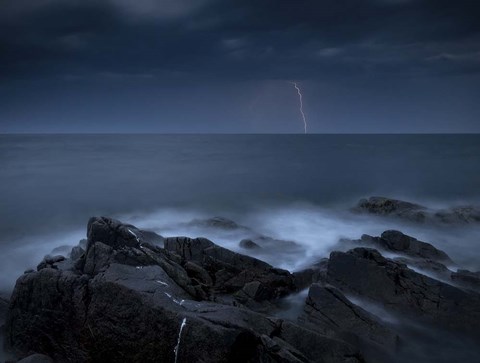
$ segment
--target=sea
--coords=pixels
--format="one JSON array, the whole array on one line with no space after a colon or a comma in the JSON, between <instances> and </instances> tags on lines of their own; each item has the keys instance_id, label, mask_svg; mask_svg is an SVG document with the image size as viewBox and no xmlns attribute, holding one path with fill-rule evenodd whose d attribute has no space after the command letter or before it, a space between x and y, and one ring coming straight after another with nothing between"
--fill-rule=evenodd
<instances>
[{"instance_id":1,"label":"sea","mask_svg":"<svg viewBox=\"0 0 480 363\"><path fill-rule=\"evenodd\" d=\"M289 271L299 270L336 250L346 249L342 239L359 239L362 234L379 235L385 230L396 229L436 246L450 255L458 267L480 271L480 225L438 226L415 224L375 216L352 213L351 209L364 197L382 196L414 202L436 209L465 205L480 205L480 134L395 135L373 134L350 135L290 134L273 135L101 134L2 134L0 138L0 293L4 296L11 292L17 279L25 270L33 268L47 255L66 254L86 236L86 223L91 216L109 216L167 236L206 237L218 244L238 252L250 254ZM447 362L453 357L468 361L479 357L474 343L421 327L405 324L409 335L423 337L424 341L409 357L416 361ZM301 248L292 252L270 245L268 251L243 250L239 245L240 240L260 235L293 242ZM214 217L228 218L243 227L235 229L223 229L196 222ZM288 298L300 310L306 295L306 291ZM368 310L378 312L379 308L356 301ZM381 319L389 321L388 313L379 312Z\"/></svg>"}]
</instances>

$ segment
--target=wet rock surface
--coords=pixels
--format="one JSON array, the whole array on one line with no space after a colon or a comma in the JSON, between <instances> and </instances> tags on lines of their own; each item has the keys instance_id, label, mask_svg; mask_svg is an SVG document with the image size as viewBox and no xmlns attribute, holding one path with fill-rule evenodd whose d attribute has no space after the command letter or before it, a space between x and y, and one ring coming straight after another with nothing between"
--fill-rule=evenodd
<instances>
[{"instance_id":1,"label":"wet rock surface","mask_svg":"<svg viewBox=\"0 0 480 363\"><path fill-rule=\"evenodd\" d=\"M5 338L6 347L17 359L26 358L34 352L61 362L108 362L112 361L151 362L399 362L410 358L407 347L414 343L402 330L375 313L355 303L357 297L379 304L389 311L463 335L467 339L480 337L480 295L470 286L476 286L479 274L459 269L451 278L471 287L454 286L414 271L407 266L414 262L446 274L452 273L444 264L451 261L447 255L433 246L397 231L387 231L379 237L367 236L353 242L400 254L397 260L387 258L374 248L358 247L345 252L332 252L329 259L321 259L307 268L293 273L278 268L256 258L231 251L205 238L162 237L106 217L96 217L89 220L87 228L88 239L72 249L68 257L58 256L45 258L34 271L24 274L18 279L6 313ZM280 318L278 313L286 300L298 302L300 309L292 318ZM208 223L220 224L224 228L238 228L228 221L216 219Z\"/></svg>"},{"instance_id":2,"label":"wet rock surface","mask_svg":"<svg viewBox=\"0 0 480 363\"><path fill-rule=\"evenodd\" d=\"M294 323L256 312L246 306L251 302L254 308L266 308L261 302L272 304L279 298L295 290L293 278L289 272L275 268L259 260L231 252L205 239L173 238L165 239L165 249L142 242L140 229L106 218L92 218L88 224L88 248L67 266L61 260L39 266L39 270L22 276L18 279L9 307L6 326L6 345L18 358L26 357L32 351L48 355L56 361L87 362L109 361L216 362L360 362L362 358L357 348L348 343L305 329Z\"/></svg>"},{"instance_id":3,"label":"wet rock surface","mask_svg":"<svg viewBox=\"0 0 480 363\"><path fill-rule=\"evenodd\" d=\"M455 329L480 336L480 295L464 290L413 271L404 264L385 258L376 250L368 248L356 248L347 252L331 252L327 275L327 281L343 290L366 297L374 301L380 302L390 308L450 329Z\"/></svg>"},{"instance_id":4,"label":"wet rock surface","mask_svg":"<svg viewBox=\"0 0 480 363\"><path fill-rule=\"evenodd\" d=\"M374 237L367 235L363 235L360 240L353 241L357 243L371 246L382 250L396 253L410 257L422 259L427 259L444 263L454 263L445 252L438 249L429 243L420 241L413 237L406 235L399 231L389 230L382 233L380 237Z\"/></svg>"}]
</instances>

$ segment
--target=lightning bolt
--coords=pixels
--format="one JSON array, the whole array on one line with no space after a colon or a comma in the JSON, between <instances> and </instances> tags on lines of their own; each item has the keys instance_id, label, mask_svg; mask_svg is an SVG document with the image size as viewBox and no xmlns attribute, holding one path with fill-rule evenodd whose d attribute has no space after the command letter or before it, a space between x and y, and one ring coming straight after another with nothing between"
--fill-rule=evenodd
<instances>
[{"instance_id":1,"label":"lightning bolt","mask_svg":"<svg viewBox=\"0 0 480 363\"><path fill-rule=\"evenodd\" d=\"M303 110L303 103L301 90L298 86L296 82L291 82L294 86L297 91L299 98L299 102L300 106L299 109L304 125L304 134L307 134L307 123L305 114Z\"/></svg>"}]
</instances>

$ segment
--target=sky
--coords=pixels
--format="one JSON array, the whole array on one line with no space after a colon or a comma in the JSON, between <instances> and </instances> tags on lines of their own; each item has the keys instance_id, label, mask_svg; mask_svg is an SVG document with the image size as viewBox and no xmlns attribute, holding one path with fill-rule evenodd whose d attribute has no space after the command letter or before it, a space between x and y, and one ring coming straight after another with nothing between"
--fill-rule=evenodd
<instances>
[{"instance_id":1,"label":"sky","mask_svg":"<svg viewBox=\"0 0 480 363\"><path fill-rule=\"evenodd\" d=\"M302 92L309 133L480 133L480 0L117 0L0 0L0 133L303 133L304 127L299 108L299 98L291 82L297 82Z\"/></svg>"}]
</instances>

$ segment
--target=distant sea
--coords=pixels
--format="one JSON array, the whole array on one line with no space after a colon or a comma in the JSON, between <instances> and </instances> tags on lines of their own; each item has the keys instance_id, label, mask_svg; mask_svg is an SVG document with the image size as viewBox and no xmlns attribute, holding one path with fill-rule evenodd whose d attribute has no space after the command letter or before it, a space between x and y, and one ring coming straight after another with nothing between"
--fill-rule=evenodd
<instances>
[{"instance_id":1,"label":"distant sea","mask_svg":"<svg viewBox=\"0 0 480 363\"><path fill-rule=\"evenodd\" d=\"M344 212L361 198L376 195L393 197L437 207L444 207L462 204L480 204L480 135L147 135L132 135L76 134L72 135L0 135L0 289L9 289L18 275L26 268L35 266L41 257L59 246L76 244L85 234L85 226L89 217L95 215L113 216L165 234L195 234L203 232L190 230L182 223L194 218L225 216L269 235L294 240L309 247L309 257L327 254L340 236L359 238L362 233L380 233L384 229L396 227L428 240L471 265L480 260L480 235L477 228L437 232L375 220L355 219ZM218 243L234 248L240 236L223 236L204 231L205 235ZM291 270L300 265L302 261L278 261Z\"/></svg>"}]
</instances>

